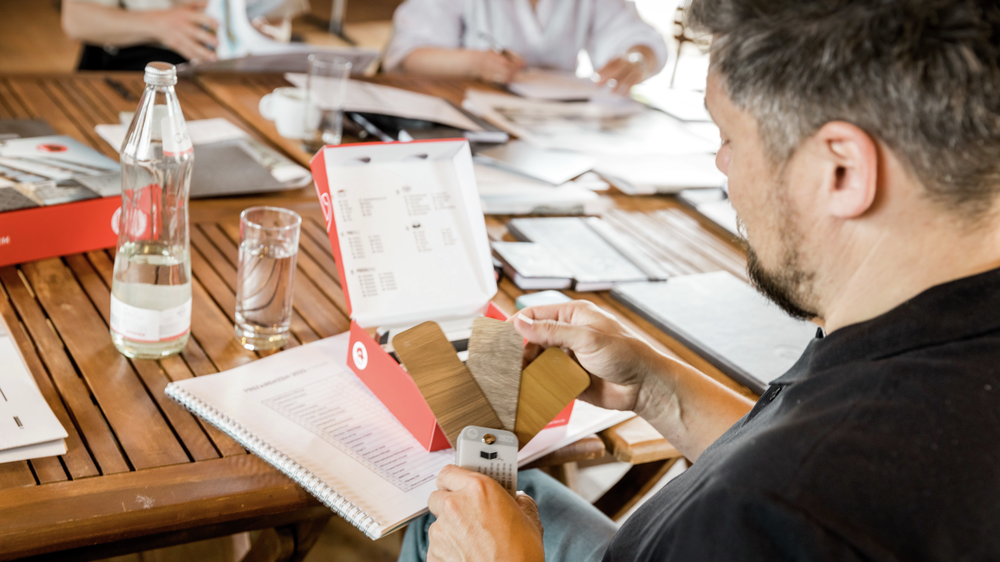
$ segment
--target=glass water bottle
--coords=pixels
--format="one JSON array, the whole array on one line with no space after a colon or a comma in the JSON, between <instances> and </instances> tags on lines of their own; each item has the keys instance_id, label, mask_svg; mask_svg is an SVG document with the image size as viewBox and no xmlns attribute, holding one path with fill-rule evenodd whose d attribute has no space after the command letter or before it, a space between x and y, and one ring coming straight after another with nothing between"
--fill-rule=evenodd
<instances>
[{"instance_id":1,"label":"glass water bottle","mask_svg":"<svg viewBox=\"0 0 1000 562\"><path fill-rule=\"evenodd\" d=\"M177 80L174 65L154 61L146 66L144 78L146 87L127 133L120 155L122 175L122 203L118 229L117 255L115 260L111 302L110 329L113 342L121 353L132 358L156 359L180 352L185 346L190 333L192 297L188 221L189 187L193 163L192 145L174 88Z\"/></svg>"}]
</instances>

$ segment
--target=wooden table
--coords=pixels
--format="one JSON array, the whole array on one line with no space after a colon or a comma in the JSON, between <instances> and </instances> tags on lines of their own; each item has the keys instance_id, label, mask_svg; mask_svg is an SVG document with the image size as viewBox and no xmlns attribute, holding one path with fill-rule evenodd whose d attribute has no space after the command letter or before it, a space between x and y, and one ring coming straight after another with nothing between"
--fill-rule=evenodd
<instances>
[{"instance_id":1,"label":"wooden table","mask_svg":"<svg viewBox=\"0 0 1000 562\"><path fill-rule=\"evenodd\" d=\"M236 344L232 324L239 210L255 204L278 204L304 216L294 300L290 347L346 331L349 323L338 276L312 187L284 194L196 201L191 204L193 295L192 337L182 355L158 361L128 360L116 352L107 333L113 251L99 251L0 268L0 311L43 394L69 434L66 456L0 464L0 560L31 556L95 558L256 529L280 527L254 547L299 558L309 548L331 512L296 485L218 431L194 417L163 395L168 382L229 369L260 357ZM41 117L60 133L70 135L113 157L115 152L93 133L95 124L117 122L117 112L135 110L135 101L126 100L103 81L103 75L0 77L0 117ZM651 251L671 271L683 273L724 269L743 276L743 255L669 198L630 198L614 195L608 198L615 208L604 216L613 226ZM255 112L259 96L284 83L279 76L219 76L178 84L177 91L188 120L223 116L305 164L309 156L281 137ZM642 420L634 420L551 455L552 463L601 456L606 445L615 457L629 462L658 461L637 467L649 481L679 455ZM600 292L570 295L595 301L665 352L683 359L749 394L682 346ZM385 81L453 99L467 84L391 77ZM495 302L509 313L520 290L504 280ZM627 487L614 490L600 506L613 515L623 508L616 495L640 492ZM138 98L143 86L139 74L112 75ZM492 239L506 238L503 217L489 217L488 226Z\"/></svg>"}]
</instances>

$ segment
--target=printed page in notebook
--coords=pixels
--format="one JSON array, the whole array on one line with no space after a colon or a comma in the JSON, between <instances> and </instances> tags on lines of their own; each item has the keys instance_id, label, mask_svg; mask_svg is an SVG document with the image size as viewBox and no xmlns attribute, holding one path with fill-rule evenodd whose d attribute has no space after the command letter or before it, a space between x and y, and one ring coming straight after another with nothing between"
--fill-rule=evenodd
<instances>
[{"instance_id":1,"label":"printed page in notebook","mask_svg":"<svg viewBox=\"0 0 1000 562\"><path fill-rule=\"evenodd\" d=\"M346 366L349 334L342 334L282 352L226 372L170 383L168 395L174 386L232 419L248 432L304 467L378 522L373 538L386 534L425 511L430 493L436 489L435 478L443 466L454 463L453 449L428 453ZM578 401L568 425L543 430L517 455L521 466L583 437L635 416L630 412L605 410Z\"/></svg>"},{"instance_id":2,"label":"printed page in notebook","mask_svg":"<svg viewBox=\"0 0 1000 562\"><path fill-rule=\"evenodd\" d=\"M248 432L301 465L375 520L379 527L378 537L424 511L429 494L436 489L435 479L441 468L455 460L451 449L428 454L423 448L346 366L348 333L279 353L221 374L185 380L174 384L232 419Z\"/></svg>"}]
</instances>

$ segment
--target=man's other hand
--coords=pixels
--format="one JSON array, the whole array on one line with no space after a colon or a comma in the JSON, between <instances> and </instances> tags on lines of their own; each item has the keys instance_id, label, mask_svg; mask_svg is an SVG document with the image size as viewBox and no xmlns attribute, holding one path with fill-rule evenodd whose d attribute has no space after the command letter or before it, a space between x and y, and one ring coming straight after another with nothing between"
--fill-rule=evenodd
<instances>
[{"instance_id":1,"label":"man's other hand","mask_svg":"<svg viewBox=\"0 0 1000 562\"><path fill-rule=\"evenodd\" d=\"M580 395L581 399L603 408L621 410L636 410L641 388L653 366L661 356L645 342L607 313L588 301L579 301L523 309L512 318L516 329L529 342L525 350L525 363L530 362L546 347L558 347L568 350L591 375L591 385Z\"/></svg>"},{"instance_id":2,"label":"man's other hand","mask_svg":"<svg viewBox=\"0 0 1000 562\"><path fill-rule=\"evenodd\" d=\"M428 528L429 547L427 557L428 562L475 561L520 562L544 562L541 525L536 504L528 495L519 492L516 501L497 482L486 476L451 465L445 467L437 477L438 490L431 494L428 501L429 510L438 519Z\"/></svg>"},{"instance_id":3,"label":"man's other hand","mask_svg":"<svg viewBox=\"0 0 1000 562\"><path fill-rule=\"evenodd\" d=\"M147 20L152 35L161 43L190 61L203 62L216 60L216 55L213 49L219 44L215 32L219 24L211 17L204 12L206 2L198 1L166 10L146 12Z\"/></svg>"}]
</instances>

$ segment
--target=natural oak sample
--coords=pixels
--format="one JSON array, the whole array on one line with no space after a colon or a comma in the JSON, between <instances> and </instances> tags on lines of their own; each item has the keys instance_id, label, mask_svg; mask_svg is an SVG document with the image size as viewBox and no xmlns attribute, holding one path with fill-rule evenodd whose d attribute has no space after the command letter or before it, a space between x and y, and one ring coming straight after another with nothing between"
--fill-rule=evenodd
<instances>
[{"instance_id":1,"label":"natural oak sample","mask_svg":"<svg viewBox=\"0 0 1000 562\"><path fill-rule=\"evenodd\" d=\"M476 382L487 398L505 429L509 431L514 431L519 393L523 356L523 339L516 331L512 323L485 317L479 317L474 320L468 347L469 354L466 365Z\"/></svg>"},{"instance_id":2,"label":"natural oak sample","mask_svg":"<svg viewBox=\"0 0 1000 562\"><path fill-rule=\"evenodd\" d=\"M498 429L502 429L502 424L467 368L459 359L454 348L437 324L433 322L425 322L395 336L392 341L393 348L419 389L449 442L454 446L463 429L469 425Z\"/></svg>"},{"instance_id":3,"label":"natural oak sample","mask_svg":"<svg viewBox=\"0 0 1000 562\"><path fill-rule=\"evenodd\" d=\"M520 447L524 446L574 399L590 385L590 375L564 352L559 348L553 347L547 349L532 362L522 373L516 423L514 431L518 438Z\"/></svg>"}]
</instances>

